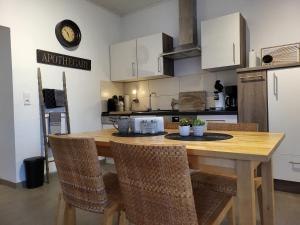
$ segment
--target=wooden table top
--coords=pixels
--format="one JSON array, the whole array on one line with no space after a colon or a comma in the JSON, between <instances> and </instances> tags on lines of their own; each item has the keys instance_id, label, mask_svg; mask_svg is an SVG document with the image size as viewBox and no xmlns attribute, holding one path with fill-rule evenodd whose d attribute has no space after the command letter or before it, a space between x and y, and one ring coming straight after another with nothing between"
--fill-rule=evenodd
<instances>
[{"instance_id":1,"label":"wooden table top","mask_svg":"<svg viewBox=\"0 0 300 225\"><path fill-rule=\"evenodd\" d=\"M227 140L206 142L204 141L180 141L167 139L163 136L165 135L148 137L116 137L111 134L117 131L114 129L106 129L99 131L82 133L72 134L68 137L87 137L94 138L97 146L100 147L110 147L110 141L141 145L185 145L189 156L190 155L196 155L220 158L235 159L261 161L268 161L281 142L284 138L284 133L252 132L228 131L211 131L209 132L225 133L233 136L233 138ZM177 130L167 130L168 133L177 132Z\"/></svg>"}]
</instances>

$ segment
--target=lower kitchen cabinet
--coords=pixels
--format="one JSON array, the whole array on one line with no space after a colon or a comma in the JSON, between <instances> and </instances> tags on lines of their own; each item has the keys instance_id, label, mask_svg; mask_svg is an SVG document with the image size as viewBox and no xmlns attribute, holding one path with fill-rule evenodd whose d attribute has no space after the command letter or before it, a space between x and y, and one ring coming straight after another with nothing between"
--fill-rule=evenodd
<instances>
[{"instance_id":1,"label":"lower kitchen cabinet","mask_svg":"<svg viewBox=\"0 0 300 225\"><path fill-rule=\"evenodd\" d=\"M238 74L238 121L246 123L259 123L259 131L268 131L268 108L267 85L267 73L266 69L261 71L241 73Z\"/></svg>"},{"instance_id":2,"label":"lower kitchen cabinet","mask_svg":"<svg viewBox=\"0 0 300 225\"><path fill-rule=\"evenodd\" d=\"M286 136L276 152L274 158L274 178L284 180L300 182L300 160L299 135L300 119L299 115L300 109L300 105L296 95L297 95L298 85L300 82L300 67L292 68L273 70L268 70L268 88L269 128L270 132L284 132Z\"/></svg>"},{"instance_id":3,"label":"lower kitchen cabinet","mask_svg":"<svg viewBox=\"0 0 300 225\"><path fill-rule=\"evenodd\" d=\"M206 122L205 126L207 126L207 123L237 123L237 115L198 115L197 118L198 119L204 120Z\"/></svg>"}]
</instances>

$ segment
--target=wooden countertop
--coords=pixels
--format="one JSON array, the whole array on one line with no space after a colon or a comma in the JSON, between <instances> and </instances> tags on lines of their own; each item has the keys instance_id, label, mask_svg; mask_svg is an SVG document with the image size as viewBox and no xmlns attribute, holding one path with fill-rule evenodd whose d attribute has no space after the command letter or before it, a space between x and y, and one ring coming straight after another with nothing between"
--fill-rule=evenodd
<instances>
[{"instance_id":1,"label":"wooden countertop","mask_svg":"<svg viewBox=\"0 0 300 225\"><path fill-rule=\"evenodd\" d=\"M236 69L237 73L241 73L257 71L266 70L277 69L293 67L297 67L300 66L300 63L289 63L289 64L273 65L269 65L256 67L250 68L246 68Z\"/></svg>"},{"instance_id":2,"label":"wooden countertop","mask_svg":"<svg viewBox=\"0 0 300 225\"><path fill-rule=\"evenodd\" d=\"M228 140L207 142L199 141L179 141L166 139L164 136L144 137L116 137L111 134L117 131L113 129L105 129L100 131L72 134L68 137L87 137L94 138L97 146L101 149L101 147L109 151L110 141L114 141L119 142L140 145L185 145L189 155L209 156L210 157L233 159L264 161L268 161L281 142L284 138L284 133L246 132L228 131L224 132L216 131L220 133L232 134L233 138ZM167 130L169 133L178 131L175 130Z\"/></svg>"}]
</instances>

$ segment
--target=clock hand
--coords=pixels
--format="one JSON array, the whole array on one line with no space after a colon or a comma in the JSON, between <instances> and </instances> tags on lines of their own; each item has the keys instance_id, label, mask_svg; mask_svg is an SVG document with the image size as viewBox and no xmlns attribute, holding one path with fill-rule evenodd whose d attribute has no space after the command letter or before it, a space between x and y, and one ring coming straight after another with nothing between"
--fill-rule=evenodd
<instances>
[{"instance_id":1,"label":"clock hand","mask_svg":"<svg viewBox=\"0 0 300 225\"><path fill-rule=\"evenodd\" d=\"M65 28L63 28L63 32L64 30L69 38L70 36L68 30Z\"/></svg>"}]
</instances>

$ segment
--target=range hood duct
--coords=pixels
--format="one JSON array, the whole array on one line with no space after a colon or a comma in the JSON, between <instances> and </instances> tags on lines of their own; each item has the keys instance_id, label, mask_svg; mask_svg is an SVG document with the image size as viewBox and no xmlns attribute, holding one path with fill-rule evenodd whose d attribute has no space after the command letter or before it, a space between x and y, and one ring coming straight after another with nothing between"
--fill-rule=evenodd
<instances>
[{"instance_id":1,"label":"range hood duct","mask_svg":"<svg viewBox=\"0 0 300 225\"><path fill-rule=\"evenodd\" d=\"M201 55L201 48L196 44L198 43L197 38L197 0L179 0L179 46L170 52L164 53L161 56L168 58L175 59L180 59L192 57L197 57Z\"/></svg>"}]
</instances>

